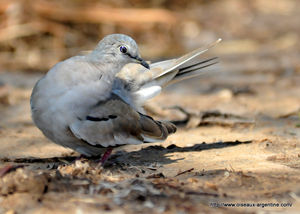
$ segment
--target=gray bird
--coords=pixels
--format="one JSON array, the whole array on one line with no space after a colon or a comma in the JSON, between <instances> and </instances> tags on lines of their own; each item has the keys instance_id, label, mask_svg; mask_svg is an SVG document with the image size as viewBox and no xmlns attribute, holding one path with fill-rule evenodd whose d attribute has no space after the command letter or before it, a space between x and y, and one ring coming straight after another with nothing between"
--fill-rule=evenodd
<instances>
[{"instance_id":1,"label":"gray bird","mask_svg":"<svg viewBox=\"0 0 300 214\"><path fill-rule=\"evenodd\" d=\"M99 156L105 148L109 148L104 159L105 160L113 147L129 144L141 144L147 142L164 141L168 136L176 131L176 127L172 123L157 121L144 113L143 106L145 102L158 94L165 85L198 75L203 69L216 63L216 58L193 62L196 57L205 52L220 41L220 39L205 48L198 49L179 58L149 64L141 58L136 42L130 37L122 34L112 34L103 38L92 52L83 56L75 56L58 63L42 78L36 83L31 96L31 108L33 121L46 137L58 144L72 149L86 156Z\"/></svg>"}]
</instances>

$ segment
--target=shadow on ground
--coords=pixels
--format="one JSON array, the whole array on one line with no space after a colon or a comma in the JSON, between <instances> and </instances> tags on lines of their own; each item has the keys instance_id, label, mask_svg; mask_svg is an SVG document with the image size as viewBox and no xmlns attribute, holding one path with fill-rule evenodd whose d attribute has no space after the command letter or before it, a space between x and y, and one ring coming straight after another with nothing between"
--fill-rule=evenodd
<instances>
[{"instance_id":1,"label":"shadow on ground","mask_svg":"<svg viewBox=\"0 0 300 214\"><path fill-rule=\"evenodd\" d=\"M141 150L129 152L123 151L119 151L111 156L105 167L110 167L111 165L126 164L130 164L136 166L142 166L146 164L148 165L151 163L157 162L159 160L160 164L170 164L182 159L171 160L168 156L168 154L178 152L192 152L208 150L215 149L221 149L229 147L236 146L243 144L248 144L253 141L229 141L227 142L218 142L206 144L205 142L188 147L180 147L174 144L169 145L168 147L158 146L151 146L143 148ZM0 159L1 162L9 162L29 164L38 163L42 164L51 163L60 163L64 164L68 162L72 162L79 158L78 156L74 156L74 154L70 154L70 156L55 157L47 158L37 158L33 157L25 158L15 158L17 159L4 158ZM95 161L99 160L99 157L93 157L88 159Z\"/></svg>"}]
</instances>

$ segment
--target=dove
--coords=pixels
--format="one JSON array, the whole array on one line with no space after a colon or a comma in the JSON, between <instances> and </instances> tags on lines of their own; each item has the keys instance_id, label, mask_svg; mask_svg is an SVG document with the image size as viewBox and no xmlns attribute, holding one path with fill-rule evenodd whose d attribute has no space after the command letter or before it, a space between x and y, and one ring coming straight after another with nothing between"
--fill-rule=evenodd
<instances>
[{"instance_id":1,"label":"dove","mask_svg":"<svg viewBox=\"0 0 300 214\"><path fill-rule=\"evenodd\" d=\"M197 57L218 43L220 39L206 47L197 49L181 57L149 64L140 55L137 43L129 36L121 34L112 34L104 37L90 53L72 57L56 64L36 84L33 89L30 100L32 118L35 124L47 138L59 145L70 148L87 157L98 156L105 152L102 158L103 162L107 159L113 148L120 146L164 141L168 136L176 131L176 126L169 122L156 120L146 114L143 108L145 102L159 94L164 86L199 75L203 69L217 63L217 57L194 62Z\"/></svg>"}]
</instances>

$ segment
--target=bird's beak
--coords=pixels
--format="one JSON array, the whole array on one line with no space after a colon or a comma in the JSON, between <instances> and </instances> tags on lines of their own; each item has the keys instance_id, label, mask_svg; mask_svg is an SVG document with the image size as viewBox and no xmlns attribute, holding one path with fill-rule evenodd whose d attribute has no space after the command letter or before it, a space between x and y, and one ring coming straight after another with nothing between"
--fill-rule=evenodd
<instances>
[{"instance_id":1,"label":"bird's beak","mask_svg":"<svg viewBox=\"0 0 300 214\"><path fill-rule=\"evenodd\" d=\"M150 69L150 66L149 65L145 60L138 56L132 56L131 54L127 53L128 56L137 61L135 62L139 64L140 64L145 67L145 68Z\"/></svg>"},{"instance_id":2,"label":"bird's beak","mask_svg":"<svg viewBox=\"0 0 300 214\"><path fill-rule=\"evenodd\" d=\"M148 63L143 59L142 58L137 56L138 57L134 57L134 59L136 59L138 63L145 67L145 68L150 69L150 67Z\"/></svg>"}]
</instances>

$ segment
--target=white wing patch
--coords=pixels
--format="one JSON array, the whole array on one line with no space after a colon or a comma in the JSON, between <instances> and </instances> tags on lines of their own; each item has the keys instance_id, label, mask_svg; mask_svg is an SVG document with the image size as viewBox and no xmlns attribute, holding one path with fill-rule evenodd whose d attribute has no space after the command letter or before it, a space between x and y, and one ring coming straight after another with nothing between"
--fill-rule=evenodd
<instances>
[{"instance_id":1,"label":"white wing patch","mask_svg":"<svg viewBox=\"0 0 300 214\"><path fill-rule=\"evenodd\" d=\"M155 86L151 86L143 88L135 92L134 93L135 99L136 99L138 103L143 103L159 94L160 93L162 89L161 86L153 85Z\"/></svg>"}]
</instances>

